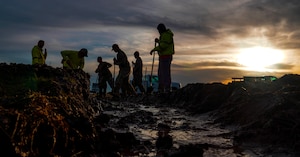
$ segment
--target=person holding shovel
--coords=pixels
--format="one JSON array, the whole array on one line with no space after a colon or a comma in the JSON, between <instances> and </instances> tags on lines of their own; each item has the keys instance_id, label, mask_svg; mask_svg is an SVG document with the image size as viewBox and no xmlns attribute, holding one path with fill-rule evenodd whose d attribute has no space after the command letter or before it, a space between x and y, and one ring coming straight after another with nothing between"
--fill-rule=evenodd
<instances>
[{"instance_id":1,"label":"person holding shovel","mask_svg":"<svg viewBox=\"0 0 300 157\"><path fill-rule=\"evenodd\" d=\"M99 64L96 70L95 69L95 73L98 73L98 81L99 93L99 97L101 98L106 96L107 86L107 82L111 88L112 90L113 88L113 81L112 74L109 69L111 66L112 68L112 64L109 63L102 60L102 57L99 56L97 59L97 60Z\"/></svg>"},{"instance_id":2,"label":"person holding shovel","mask_svg":"<svg viewBox=\"0 0 300 157\"><path fill-rule=\"evenodd\" d=\"M117 57L113 59L114 63L114 64L119 66L119 73L116 79L115 84L114 91L113 93L117 96L119 95L119 91L121 88L123 96L130 95L136 95L136 92L133 87L129 82L129 77L131 69L130 64L128 60L127 56L124 51L121 50L117 44L113 44L112 46L112 50L117 53Z\"/></svg>"},{"instance_id":3,"label":"person holding shovel","mask_svg":"<svg viewBox=\"0 0 300 157\"><path fill-rule=\"evenodd\" d=\"M134 64L133 71L133 78L132 83L133 87L138 87L141 93L141 94L145 94L145 89L142 83L143 79L142 81L143 73L142 74L143 67L143 63L138 51L135 51L134 54L134 56L136 60L135 62L132 61L133 66Z\"/></svg>"},{"instance_id":4,"label":"person holding shovel","mask_svg":"<svg viewBox=\"0 0 300 157\"><path fill-rule=\"evenodd\" d=\"M171 91L171 64L173 57L174 52L175 54L173 36L174 36L173 32L169 29L167 29L165 25L163 23L159 23L161 24L158 24L157 29L160 35L159 40L157 37L154 42L159 44L157 46L155 44L155 48L150 51L151 56L156 50L158 52L159 58L158 72L159 86L159 92L163 92L162 93Z\"/></svg>"}]
</instances>

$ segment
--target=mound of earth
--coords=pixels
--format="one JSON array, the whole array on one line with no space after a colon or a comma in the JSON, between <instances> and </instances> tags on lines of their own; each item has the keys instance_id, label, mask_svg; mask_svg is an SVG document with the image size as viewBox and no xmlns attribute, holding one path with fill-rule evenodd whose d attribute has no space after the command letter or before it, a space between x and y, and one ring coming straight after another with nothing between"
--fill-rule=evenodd
<instances>
[{"instance_id":1,"label":"mound of earth","mask_svg":"<svg viewBox=\"0 0 300 157\"><path fill-rule=\"evenodd\" d=\"M80 70L67 70L45 66L39 67L21 64L9 64L1 63L0 68L2 75L0 79L0 139L0 152L9 156L89 156L95 152L106 151L106 154L112 154L116 157L119 151L129 146L139 143L134 137L132 133L118 133L110 129L101 131L101 127L109 123L109 118L101 113L101 105L90 92L90 75ZM286 75L273 82L266 83L258 82L236 82L226 85L219 83L206 84L200 83L190 84L171 93L153 94L140 97L131 97L119 100L147 104L152 104L184 109L195 114L209 113L215 119L214 123L221 123L225 126L235 125L240 127L235 133L234 140L238 143L251 142L291 148L299 151L300 131L300 75ZM118 125L125 125L129 121L133 123L146 123L152 125L156 121L151 112L132 112L118 121ZM107 104L114 100L107 99ZM183 151L188 148L183 146Z\"/></svg>"},{"instance_id":2,"label":"mound of earth","mask_svg":"<svg viewBox=\"0 0 300 157\"><path fill-rule=\"evenodd\" d=\"M300 75L286 75L273 82L269 83L249 83L251 84L244 83L240 84L231 94L225 102L223 103L215 114L217 121L223 122L226 124L238 124L242 129L237 133L235 140L238 142L242 142L247 141L256 142L268 145L280 146L284 146L298 151L300 147L300 103Z\"/></svg>"},{"instance_id":3,"label":"mound of earth","mask_svg":"<svg viewBox=\"0 0 300 157\"><path fill-rule=\"evenodd\" d=\"M300 76L295 74L287 74L273 82L236 82L226 85L219 83L205 84L199 83L193 84L189 84L181 89L174 92L167 96L164 96L159 99L153 99L157 103L174 106L185 109L190 112L197 114L205 113L209 112L216 119L215 123L222 123L225 125L236 125L240 128L236 133L235 138L236 142L242 143L245 142L253 142L273 146L281 146L294 149L292 150L299 150L300 146L300 80Z\"/></svg>"},{"instance_id":4,"label":"mound of earth","mask_svg":"<svg viewBox=\"0 0 300 157\"><path fill-rule=\"evenodd\" d=\"M95 111L92 107L93 100L89 96L89 75L81 70L73 71L68 71L58 68L54 68L47 66L41 67L37 67L29 65L19 64L12 64L8 65L3 63L0 66L1 77L0 78L0 128L0 146L1 154L7 154L7 156L47 156L51 155L68 156L85 152L89 152L93 150L96 138L96 133L93 121L93 115Z\"/></svg>"}]
</instances>

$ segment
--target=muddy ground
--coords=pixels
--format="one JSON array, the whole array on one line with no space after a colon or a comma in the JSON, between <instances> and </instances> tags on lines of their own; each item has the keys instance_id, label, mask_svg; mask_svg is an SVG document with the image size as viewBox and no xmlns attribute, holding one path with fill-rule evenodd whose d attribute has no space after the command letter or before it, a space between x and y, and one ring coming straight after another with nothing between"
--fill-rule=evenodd
<instances>
[{"instance_id":1,"label":"muddy ground","mask_svg":"<svg viewBox=\"0 0 300 157\"><path fill-rule=\"evenodd\" d=\"M189 84L181 89L168 94L153 94L141 96L123 98L119 100L114 99L109 95L105 98L98 99L95 94L89 92L89 75L80 70L76 71L68 71L58 68L53 68L48 66L36 67L29 65L0 63L0 71L3 75L0 79L0 119L0 153L9 156L97 156L101 157L126 156L159 156L156 152L170 156L182 156L186 157L193 156L299 156L300 138L300 96L300 75L285 75L274 82L266 83L237 82L226 85L219 83L205 84L199 83Z\"/></svg>"},{"instance_id":2,"label":"muddy ground","mask_svg":"<svg viewBox=\"0 0 300 157\"><path fill-rule=\"evenodd\" d=\"M264 152L256 145L249 145L245 147L235 144L234 139L234 131L237 129L236 126L224 126L218 123L215 123L214 120L209 113L196 115L181 109L165 106L161 106L138 103L127 102L117 102L102 102L104 110L102 116L105 115L109 117L109 121L103 129L112 129L116 132L121 133L133 133L135 139L139 141L134 148L133 146L128 153L128 150L121 153L126 155L149 156L156 156L157 150L156 143L159 139L158 135L159 129L159 124L164 124L170 126L171 130L169 134L173 140L173 145L167 152L169 156L181 156L183 157L194 156L261 156Z\"/></svg>"}]
</instances>

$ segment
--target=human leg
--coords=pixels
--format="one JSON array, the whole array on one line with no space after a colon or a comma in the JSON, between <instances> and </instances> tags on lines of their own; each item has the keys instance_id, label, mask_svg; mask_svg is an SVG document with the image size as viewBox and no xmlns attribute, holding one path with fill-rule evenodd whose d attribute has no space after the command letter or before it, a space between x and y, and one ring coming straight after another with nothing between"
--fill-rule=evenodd
<instances>
[{"instance_id":1,"label":"human leg","mask_svg":"<svg viewBox=\"0 0 300 157\"><path fill-rule=\"evenodd\" d=\"M119 95L119 90L120 90L123 79L122 80L122 75L120 75L120 72L119 74L116 78L115 82L115 86L113 90L113 93Z\"/></svg>"},{"instance_id":2,"label":"human leg","mask_svg":"<svg viewBox=\"0 0 300 157\"><path fill-rule=\"evenodd\" d=\"M158 73L159 79L159 89L163 92L167 91L166 92L170 91L171 85L171 66L172 56L168 57L160 58L159 61L159 69Z\"/></svg>"},{"instance_id":3,"label":"human leg","mask_svg":"<svg viewBox=\"0 0 300 157\"><path fill-rule=\"evenodd\" d=\"M143 85L142 84L142 75L139 76L138 75L135 79L135 83L137 87L138 85L138 87L141 92L141 93L145 93L145 89Z\"/></svg>"}]
</instances>

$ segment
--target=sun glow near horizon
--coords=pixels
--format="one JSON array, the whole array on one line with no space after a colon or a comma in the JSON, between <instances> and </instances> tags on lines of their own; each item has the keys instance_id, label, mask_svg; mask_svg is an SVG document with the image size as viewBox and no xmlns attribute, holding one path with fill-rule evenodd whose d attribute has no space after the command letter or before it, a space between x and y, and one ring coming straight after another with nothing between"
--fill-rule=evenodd
<instances>
[{"instance_id":1,"label":"sun glow near horizon","mask_svg":"<svg viewBox=\"0 0 300 157\"><path fill-rule=\"evenodd\" d=\"M278 63L282 62L284 58L284 55L282 51L281 50L265 47L253 47L249 48L245 48L240 50L240 54L238 54L237 58L237 62L242 65L246 67L248 70L261 71L271 71L273 70L266 68L269 66Z\"/></svg>"}]
</instances>

